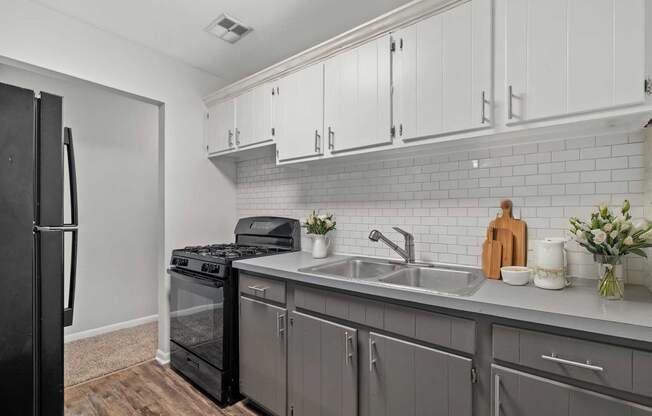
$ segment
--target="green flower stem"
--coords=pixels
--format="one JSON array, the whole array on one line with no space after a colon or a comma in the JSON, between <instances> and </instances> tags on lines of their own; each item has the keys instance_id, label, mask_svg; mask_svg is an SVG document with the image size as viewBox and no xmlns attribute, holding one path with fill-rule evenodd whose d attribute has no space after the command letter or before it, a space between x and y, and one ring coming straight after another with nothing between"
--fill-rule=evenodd
<instances>
[{"instance_id":1,"label":"green flower stem","mask_svg":"<svg viewBox=\"0 0 652 416\"><path fill-rule=\"evenodd\" d=\"M624 292L622 287L618 279L615 274L615 266L610 264L605 267L604 277L601 278L599 286L599 292L600 296L607 298L622 299L624 296Z\"/></svg>"}]
</instances>

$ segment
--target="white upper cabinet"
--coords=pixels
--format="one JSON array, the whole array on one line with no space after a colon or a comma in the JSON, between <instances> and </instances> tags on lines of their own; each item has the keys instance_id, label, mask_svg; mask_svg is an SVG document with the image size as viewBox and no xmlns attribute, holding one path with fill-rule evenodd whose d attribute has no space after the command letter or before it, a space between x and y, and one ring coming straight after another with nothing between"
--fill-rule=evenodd
<instances>
[{"instance_id":1,"label":"white upper cabinet","mask_svg":"<svg viewBox=\"0 0 652 416\"><path fill-rule=\"evenodd\" d=\"M391 143L391 87L390 36L388 35L332 57L324 65L325 76L324 89L324 117L325 141L331 153Z\"/></svg>"},{"instance_id":2,"label":"white upper cabinet","mask_svg":"<svg viewBox=\"0 0 652 416\"><path fill-rule=\"evenodd\" d=\"M492 126L492 2L488 0L473 0L428 18L393 34L396 45L394 64L394 114L398 137L407 140L441 135Z\"/></svg>"},{"instance_id":3,"label":"white upper cabinet","mask_svg":"<svg viewBox=\"0 0 652 416\"><path fill-rule=\"evenodd\" d=\"M235 147L235 101L231 99L213 105L208 109L206 135L207 151L209 154L223 152L231 150Z\"/></svg>"},{"instance_id":4,"label":"white upper cabinet","mask_svg":"<svg viewBox=\"0 0 652 416\"><path fill-rule=\"evenodd\" d=\"M272 86L268 84L264 84L244 93L236 98L236 144L238 148L241 148L270 141L272 140Z\"/></svg>"},{"instance_id":5,"label":"white upper cabinet","mask_svg":"<svg viewBox=\"0 0 652 416\"><path fill-rule=\"evenodd\" d=\"M278 88L274 97L274 119L273 124L279 161L294 160L322 155L324 150L323 128L324 112L324 83L323 62L302 69L279 80L277 84Z\"/></svg>"},{"instance_id":6,"label":"white upper cabinet","mask_svg":"<svg viewBox=\"0 0 652 416\"><path fill-rule=\"evenodd\" d=\"M505 91L507 99L507 122L511 123L542 119L644 103L645 97L643 88L645 63L645 5L643 0L505 0L505 44L506 68Z\"/></svg>"}]
</instances>

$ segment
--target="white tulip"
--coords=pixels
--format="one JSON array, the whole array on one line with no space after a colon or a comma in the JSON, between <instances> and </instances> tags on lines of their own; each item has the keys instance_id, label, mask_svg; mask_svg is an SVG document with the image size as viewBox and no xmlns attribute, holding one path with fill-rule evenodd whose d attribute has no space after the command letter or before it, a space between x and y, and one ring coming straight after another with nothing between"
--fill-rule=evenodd
<instances>
[{"instance_id":1,"label":"white tulip","mask_svg":"<svg viewBox=\"0 0 652 416\"><path fill-rule=\"evenodd\" d=\"M638 219L633 222L634 233L635 232L640 231L646 229L649 225L648 221L645 219Z\"/></svg>"},{"instance_id":2,"label":"white tulip","mask_svg":"<svg viewBox=\"0 0 652 416\"><path fill-rule=\"evenodd\" d=\"M609 235L612 239L613 239L617 238L618 234L619 234L617 230L612 231Z\"/></svg>"},{"instance_id":3,"label":"white tulip","mask_svg":"<svg viewBox=\"0 0 652 416\"><path fill-rule=\"evenodd\" d=\"M624 245L629 246L633 245L634 243L633 237L629 236L628 237L627 236L623 242Z\"/></svg>"}]
</instances>

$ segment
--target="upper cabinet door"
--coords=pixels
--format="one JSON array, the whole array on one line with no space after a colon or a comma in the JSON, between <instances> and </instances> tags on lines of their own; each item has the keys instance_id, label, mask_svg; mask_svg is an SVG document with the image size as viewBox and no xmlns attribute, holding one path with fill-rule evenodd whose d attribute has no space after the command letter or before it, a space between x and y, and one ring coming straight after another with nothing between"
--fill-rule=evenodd
<instances>
[{"instance_id":1,"label":"upper cabinet door","mask_svg":"<svg viewBox=\"0 0 652 416\"><path fill-rule=\"evenodd\" d=\"M272 86L268 84L263 84L237 97L236 126L236 145L241 148L273 140L272 139L271 126L272 107Z\"/></svg>"},{"instance_id":2,"label":"upper cabinet door","mask_svg":"<svg viewBox=\"0 0 652 416\"><path fill-rule=\"evenodd\" d=\"M235 101L231 99L213 105L208 109L207 130L206 128L208 153L216 153L231 150L235 147Z\"/></svg>"},{"instance_id":3,"label":"upper cabinet door","mask_svg":"<svg viewBox=\"0 0 652 416\"><path fill-rule=\"evenodd\" d=\"M279 80L274 112L275 119L274 124L278 156L279 161L293 160L322 155L324 150L323 128L324 106L324 91L323 64L319 63L293 73Z\"/></svg>"},{"instance_id":4,"label":"upper cabinet door","mask_svg":"<svg viewBox=\"0 0 652 416\"><path fill-rule=\"evenodd\" d=\"M406 140L435 136L490 126L492 117L492 93L491 88L492 66L492 11L491 2L486 0L474 0L424 20L395 33L396 55L394 62L395 112L399 138Z\"/></svg>"},{"instance_id":5,"label":"upper cabinet door","mask_svg":"<svg viewBox=\"0 0 652 416\"><path fill-rule=\"evenodd\" d=\"M390 36L388 35L333 57L325 63L325 120L325 141L331 153L391 143L391 67Z\"/></svg>"},{"instance_id":6,"label":"upper cabinet door","mask_svg":"<svg viewBox=\"0 0 652 416\"><path fill-rule=\"evenodd\" d=\"M645 7L644 0L619 1L615 0L507 0L505 9L506 59L506 75L505 86L507 101L507 123L535 120L643 103L645 98L643 89L644 71Z\"/></svg>"}]
</instances>

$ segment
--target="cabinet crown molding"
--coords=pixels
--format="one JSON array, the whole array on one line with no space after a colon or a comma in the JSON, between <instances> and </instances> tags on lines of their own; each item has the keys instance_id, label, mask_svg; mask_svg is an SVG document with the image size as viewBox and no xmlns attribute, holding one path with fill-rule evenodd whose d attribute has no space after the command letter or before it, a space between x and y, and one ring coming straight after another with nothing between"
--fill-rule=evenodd
<instances>
[{"instance_id":1,"label":"cabinet crown molding","mask_svg":"<svg viewBox=\"0 0 652 416\"><path fill-rule=\"evenodd\" d=\"M442 12L470 0L414 0L408 3L323 42L249 76L228 85L204 97L204 102L208 105L236 96L243 92L266 82L272 81L305 67L322 61L329 57L345 50L353 48L361 44L427 17Z\"/></svg>"}]
</instances>

